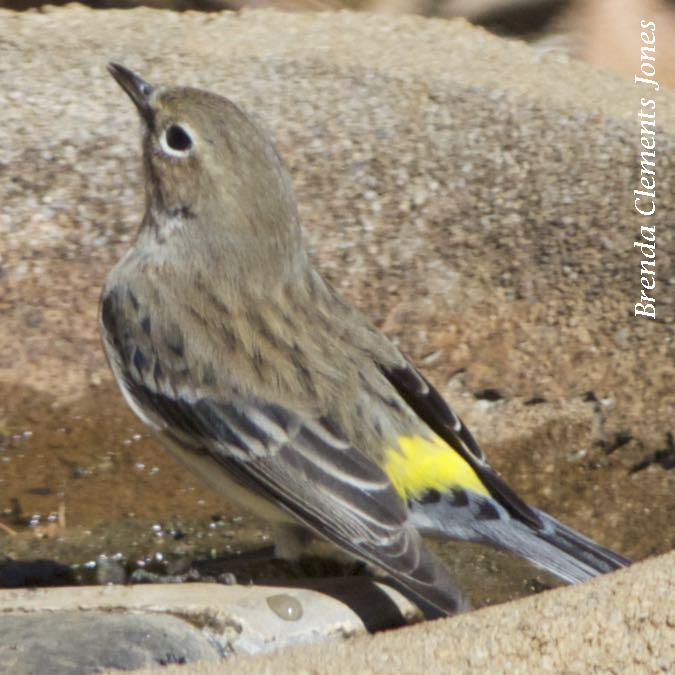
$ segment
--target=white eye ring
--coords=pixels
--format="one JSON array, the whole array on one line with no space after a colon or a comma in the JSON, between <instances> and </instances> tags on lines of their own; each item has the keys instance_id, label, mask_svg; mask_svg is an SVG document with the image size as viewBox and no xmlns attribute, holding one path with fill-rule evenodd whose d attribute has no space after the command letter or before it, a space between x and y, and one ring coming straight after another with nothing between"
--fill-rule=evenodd
<instances>
[{"instance_id":1,"label":"white eye ring","mask_svg":"<svg viewBox=\"0 0 675 675\"><path fill-rule=\"evenodd\" d=\"M182 124L173 123L164 130L160 138L160 145L164 153L170 156L180 158L188 156L192 151L194 147L194 140L190 129Z\"/></svg>"}]
</instances>

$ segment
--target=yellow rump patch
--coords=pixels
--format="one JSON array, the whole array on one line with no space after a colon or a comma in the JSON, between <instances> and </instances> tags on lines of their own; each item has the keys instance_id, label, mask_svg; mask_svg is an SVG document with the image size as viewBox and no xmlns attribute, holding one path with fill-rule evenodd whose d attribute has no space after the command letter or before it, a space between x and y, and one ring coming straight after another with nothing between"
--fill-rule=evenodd
<instances>
[{"instance_id":1,"label":"yellow rump patch","mask_svg":"<svg viewBox=\"0 0 675 675\"><path fill-rule=\"evenodd\" d=\"M402 498L417 495L428 489L435 489L442 493L454 487L464 488L483 495L489 495L473 468L447 443L436 435L429 439L419 436L406 436L402 435L398 437L399 448L391 448L387 450L383 469Z\"/></svg>"}]
</instances>

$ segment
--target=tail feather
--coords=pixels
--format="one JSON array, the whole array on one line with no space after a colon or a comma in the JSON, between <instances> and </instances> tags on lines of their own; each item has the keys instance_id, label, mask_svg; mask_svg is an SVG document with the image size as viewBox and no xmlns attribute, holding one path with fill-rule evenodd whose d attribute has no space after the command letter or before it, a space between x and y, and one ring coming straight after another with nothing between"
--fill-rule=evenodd
<instances>
[{"instance_id":1,"label":"tail feather","mask_svg":"<svg viewBox=\"0 0 675 675\"><path fill-rule=\"evenodd\" d=\"M561 523L543 511L535 510L545 525L544 529L536 533L537 537L578 560L582 561L597 573L604 573L630 565L630 560L599 544L569 527Z\"/></svg>"},{"instance_id":2,"label":"tail feather","mask_svg":"<svg viewBox=\"0 0 675 675\"><path fill-rule=\"evenodd\" d=\"M534 527L513 517L506 509L493 499L462 490L454 490L442 495L435 503L411 501L410 508L412 522L422 533L454 539L486 543L524 558L534 565L548 571L566 582L575 583L629 565L630 561L564 525L544 512L533 509L541 523L541 527Z\"/></svg>"}]
</instances>

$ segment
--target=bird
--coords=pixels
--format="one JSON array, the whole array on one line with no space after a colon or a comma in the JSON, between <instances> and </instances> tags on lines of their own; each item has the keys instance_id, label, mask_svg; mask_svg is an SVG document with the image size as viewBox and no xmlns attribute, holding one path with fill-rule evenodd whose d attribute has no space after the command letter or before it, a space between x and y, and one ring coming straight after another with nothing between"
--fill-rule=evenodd
<instances>
[{"instance_id":1,"label":"bird","mask_svg":"<svg viewBox=\"0 0 675 675\"><path fill-rule=\"evenodd\" d=\"M99 301L99 329L107 359L126 403L176 458L222 496L270 522L277 557L296 559L312 538L327 541L352 558L386 573L431 619L469 610L470 602L448 570L424 543L425 536L486 543L517 555L571 584L629 565L629 561L524 502L489 465L475 438L424 375L355 307L343 299L321 275L307 253L289 172L267 131L228 98L198 88L153 85L120 64L110 63L107 69L135 105L141 119L145 212L132 245L107 275Z\"/></svg>"}]
</instances>

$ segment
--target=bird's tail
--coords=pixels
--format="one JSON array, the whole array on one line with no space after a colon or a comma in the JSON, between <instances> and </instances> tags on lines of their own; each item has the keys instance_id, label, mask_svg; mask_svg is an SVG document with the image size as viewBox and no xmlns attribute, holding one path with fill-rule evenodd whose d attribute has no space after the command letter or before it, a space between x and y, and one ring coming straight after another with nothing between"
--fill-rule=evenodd
<instances>
[{"instance_id":1,"label":"bird's tail","mask_svg":"<svg viewBox=\"0 0 675 675\"><path fill-rule=\"evenodd\" d=\"M542 521L545 527L537 531L528 528L538 542L542 543L540 556L547 557L547 548L554 551L553 559L548 562L546 568L561 578L571 582L582 581L593 576L615 570L630 565L630 560L599 544L563 524L544 512L534 509ZM537 559L524 556L534 564L538 565Z\"/></svg>"},{"instance_id":2,"label":"bird's tail","mask_svg":"<svg viewBox=\"0 0 675 675\"><path fill-rule=\"evenodd\" d=\"M527 560L535 566L548 571L566 582L575 583L629 565L630 561L564 525L543 511L530 509L540 522L538 526L519 520L494 499L465 490L452 490L432 502L411 502L411 521L421 533L461 540L482 542L513 553Z\"/></svg>"}]
</instances>

